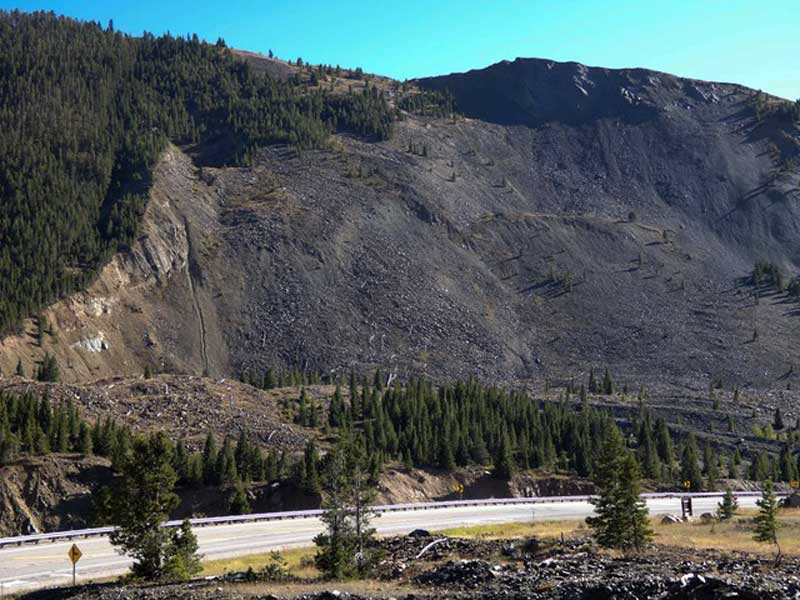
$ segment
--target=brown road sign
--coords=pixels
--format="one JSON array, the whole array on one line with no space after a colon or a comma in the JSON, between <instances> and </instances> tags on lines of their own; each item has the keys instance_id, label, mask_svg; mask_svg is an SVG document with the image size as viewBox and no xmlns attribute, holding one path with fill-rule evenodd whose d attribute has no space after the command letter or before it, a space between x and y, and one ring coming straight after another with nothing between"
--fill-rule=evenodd
<instances>
[{"instance_id":1,"label":"brown road sign","mask_svg":"<svg viewBox=\"0 0 800 600\"><path fill-rule=\"evenodd\" d=\"M68 555L72 563L74 564L78 562L82 555L82 553L77 545L73 544L69 550Z\"/></svg>"}]
</instances>

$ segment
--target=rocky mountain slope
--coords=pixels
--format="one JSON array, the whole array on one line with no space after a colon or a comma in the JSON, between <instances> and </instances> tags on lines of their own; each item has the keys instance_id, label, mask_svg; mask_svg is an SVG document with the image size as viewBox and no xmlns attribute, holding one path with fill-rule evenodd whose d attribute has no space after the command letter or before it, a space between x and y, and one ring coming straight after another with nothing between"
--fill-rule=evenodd
<instances>
[{"instance_id":1,"label":"rocky mountain slope","mask_svg":"<svg viewBox=\"0 0 800 600\"><path fill-rule=\"evenodd\" d=\"M45 314L51 330L38 343L36 322L28 322L26 335L5 338L0 346L0 369L9 374L20 358L29 373L46 350L56 355L67 382L141 373L144 367L221 377L278 364L342 373L379 367L399 375L427 374L437 378L477 376L486 380L562 379L606 366L630 383L721 379L726 384L784 387L796 380L798 308L784 293L767 290L756 300L747 279L756 259L771 260L791 279L800 266L800 213L796 159L800 146L799 126L754 106L775 104L738 85L700 82L649 71L595 69L572 63L519 59L468 73L418 81L421 87L451 90L466 118L445 119L405 114L388 142L370 143L345 135L335 136L330 150L301 153L277 145L261 152L252 167L215 169L193 162L190 149L169 148L157 168L142 235L129 252L117 255L90 288L51 307Z\"/></svg>"}]
</instances>

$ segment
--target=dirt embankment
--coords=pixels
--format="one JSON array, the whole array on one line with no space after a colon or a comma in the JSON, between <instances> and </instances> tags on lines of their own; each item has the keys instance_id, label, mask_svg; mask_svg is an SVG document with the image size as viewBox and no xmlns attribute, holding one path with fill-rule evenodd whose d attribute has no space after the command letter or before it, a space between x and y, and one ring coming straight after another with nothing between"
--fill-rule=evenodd
<instances>
[{"instance_id":1,"label":"dirt embankment","mask_svg":"<svg viewBox=\"0 0 800 600\"><path fill-rule=\"evenodd\" d=\"M74 455L51 455L43 457L31 457L22 459L0 468L0 536L85 527L91 519L92 501L92 492L111 480L112 474L108 461L99 457Z\"/></svg>"},{"instance_id":2,"label":"dirt embankment","mask_svg":"<svg viewBox=\"0 0 800 600\"><path fill-rule=\"evenodd\" d=\"M489 470L477 467L459 469L453 472L428 469L410 469L403 467L390 467L385 470L379 481L377 503L382 504L421 502L443 500L501 498L587 494L591 493L595 486L589 481L584 479L530 472L519 473L510 481L501 480L493 476Z\"/></svg>"}]
</instances>

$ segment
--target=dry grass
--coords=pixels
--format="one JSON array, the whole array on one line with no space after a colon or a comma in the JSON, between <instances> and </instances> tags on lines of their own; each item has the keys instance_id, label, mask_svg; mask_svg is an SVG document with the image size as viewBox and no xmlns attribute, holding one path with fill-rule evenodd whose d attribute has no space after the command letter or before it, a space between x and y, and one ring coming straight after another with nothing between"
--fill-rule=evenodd
<instances>
[{"instance_id":1,"label":"dry grass","mask_svg":"<svg viewBox=\"0 0 800 600\"><path fill-rule=\"evenodd\" d=\"M469 539L502 539L530 537L534 536L548 538L571 537L588 530L584 520L572 520L516 522L512 523L483 525L451 528L440 531L444 535Z\"/></svg>"},{"instance_id":2,"label":"dry grass","mask_svg":"<svg viewBox=\"0 0 800 600\"><path fill-rule=\"evenodd\" d=\"M316 551L314 547L291 548L282 552L288 572L299 581L275 582L236 583L227 586L244 597L272 594L280 596L291 597L327 591L331 590L331 583L324 580L317 569L313 566L313 558ZM372 580L335 582L336 589L342 592L356 594L368 594L375 597L406 595L420 592L411 586ZM231 572L243 572L251 568L256 572L270 562L270 552L252 555L204 562L202 576L220 575Z\"/></svg>"},{"instance_id":3,"label":"dry grass","mask_svg":"<svg viewBox=\"0 0 800 600\"><path fill-rule=\"evenodd\" d=\"M203 563L203 569L202 576L220 575L231 572L243 572L251 568L256 572L270 562L270 552L257 554L216 560ZM286 549L280 553L286 561L286 568L293 575L299 578L310 579L318 577L319 573L313 565L313 558L316 550L312 547Z\"/></svg>"},{"instance_id":4,"label":"dry grass","mask_svg":"<svg viewBox=\"0 0 800 600\"><path fill-rule=\"evenodd\" d=\"M742 511L730 522L703 523L699 521L662 525L660 516L653 517L651 521L655 534L655 542L661 545L696 549L700 548L727 551L738 551L771 556L775 549L766 544L756 542L752 539L754 510ZM588 533L588 528L582 520L553 521L494 524L446 529L441 532L446 535L477 539L499 539L535 536L548 538L573 537ZM782 509L779 514L780 529L778 536L783 553L789 555L800 555L800 509Z\"/></svg>"},{"instance_id":5,"label":"dry grass","mask_svg":"<svg viewBox=\"0 0 800 600\"><path fill-rule=\"evenodd\" d=\"M655 541L659 544L679 547L716 549L723 551L742 551L756 554L773 555L775 550L770 545L753 541L753 526L752 521L755 511L743 511L730 522L714 522L707 524L697 521L667 525L661 525L659 518L654 518ZM779 514L780 529L778 533L778 539L784 554L800 555L800 509L782 509Z\"/></svg>"}]
</instances>

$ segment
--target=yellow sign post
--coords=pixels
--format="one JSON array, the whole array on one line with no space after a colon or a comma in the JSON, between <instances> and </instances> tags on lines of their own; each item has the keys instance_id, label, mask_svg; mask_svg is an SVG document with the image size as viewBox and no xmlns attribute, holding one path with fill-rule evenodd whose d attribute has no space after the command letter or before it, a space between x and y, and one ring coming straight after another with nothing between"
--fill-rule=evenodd
<instances>
[{"instance_id":1,"label":"yellow sign post","mask_svg":"<svg viewBox=\"0 0 800 600\"><path fill-rule=\"evenodd\" d=\"M463 497L464 488L463 484L459 483L454 486L454 491L459 495L459 499L462 499Z\"/></svg>"},{"instance_id":2,"label":"yellow sign post","mask_svg":"<svg viewBox=\"0 0 800 600\"><path fill-rule=\"evenodd\" d=\"M72 562L73 570L72 578L73 580L73 587L76 583L76 565L82 556L82 553L75 543L73 544L68 552L68 556Z\"/></svg>"}]
</instances>

